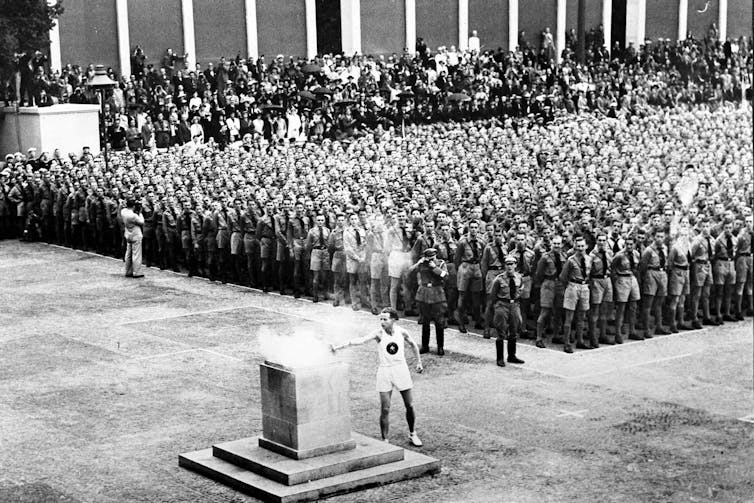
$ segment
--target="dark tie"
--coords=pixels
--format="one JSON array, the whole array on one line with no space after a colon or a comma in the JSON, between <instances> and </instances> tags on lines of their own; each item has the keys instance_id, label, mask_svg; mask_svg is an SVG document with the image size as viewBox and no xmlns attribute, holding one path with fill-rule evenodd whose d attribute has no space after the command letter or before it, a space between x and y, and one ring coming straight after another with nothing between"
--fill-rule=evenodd
<instances>
[{"instance_id":1,"label":"dark tie","mask_svg":"<svg viewBox=\"0 0 754 503\"><path fill-rule=\"evenodd\" d=\"M226 228L230 227L229 226L229 221L228 216L227 209L224 209L223 212L224 217L225 221Z\"/></svg>"},{"instance_id":2,"label":"dark tie","mask_svg":"<svg viewBox=\"0 0 754 503\"><path fill-rule=\"evenodd\" d=\"M616 236L614 236L613 241L614 241L613 248L612 250L614 254L618 253L619 249L618 241L618 237Z\"/></svg>"},{"instance_id":3,"label":"dark tie","mask_svg":"<svg viewBox=\"0 0 754 503\"><path fill-rule=\"evenodd\" d=\"M276 218L273 216L270 217L270 218L273 234L276 234Z\"/></svg>"},{"instance_id":4,"label":"dark tie","mask_svg":"<svg viewBox=\"0 0 754 503\"><path fill-rule=\"evenodd\" d=\"M713 253L711 245L711 241L709 237L706 238L707 243L708 259L711 260L712 260L713 256Z\"/></svg>"},{"instance_id":5,"label":"dark tie","mask_svg":"<svg viewBox=\"0 0 754 503\"><path fill-rule=\"evenodd\" d=\"M402 239L403 251L406 251L408 246L408 239L407 232L405 227L401 227L402 233Z\"/></svg>"},{"instance_id":6,"label":"dark tie","mask_svg":"<svg viewBox=\"0 0 754 503\"><path fill-rule=\"evenodd\" d=\"M499 243L495 243L495 249L497 253L497 257L499 262L501 266L502 267L504 263L504 256L501 247Z\"/></svg>"},{"instance_id":7,"label":"dark tie","mask_svg":"<svg viewBox=\"0 0 754 503\"><path fill-rule=\"evenodd\" d=\"M600 252L603 270L603 275L607 275L608 273L608 268L606 256L606 252L607 251L604 250L600 251Z\"/></svg>"},{"instance_id":8,"label":"dark tie","mask_svg":"<svg viewBox=\"0 0 754 503\"><path fill-rule=\"evenodd\" d=\"M559 277L562 271L562 265L560 253L558 252L559 253L555 253L555 257L556 275Z\"/></svg>"},{"instance_id":9,"label":"dark tie","mask_svg":"<svg viewBox=\"0 0 754 503\"><path fill-rule=\"evenodd\" d=\"M634 251L631 251L629 254L629 261L632 272L635 268L635 262Z\"/></svg>"},{"instance_id":10,"label":"dark tie","mask_svg":"<svg viewBox=\"0 0 754 503\"><path fill-rule=\"evenodd\" d=\"M728 259L732 259L733 257L733 245L732 236L728 235L726 239L726 250L727 248Z\"/></svg>"},{"instance_id":11,"label":"dark tie","mask_svg":"<svg viewBox=\"0 0 754 503\"><path fill-rule=\"evenodd\" d=\"M519 251L521 267L520 268L521 272L524 276L528 276L530 271L529 270L528 265L525 259L525 252L526 251L522 250L520 252Z\"/></svg>"},{"instance_id":12,"label":"dark tie","mask_svg":"<svg viewBox=\"0 0 754 503\"><path fill-rule=\"evenodd\" d=\"M583 256L580 259L580 264L582 275L582 279L586 280L587 276L587 272L586 265L585 256L581 255Z\"/></svg>"},{"instance_id":13,"label":"dark tie","mask_svg":"<svg viewBox=\"0 0 754 503\"><path fill-rule=\"evenodd\" d=\"M357 246L361 246L361 237L359 232L357 228L355 231L355 235L356 241Z\"/></svg>"},{"instance_id":14,"label":"dark tie","mask_svg":"<svg viewBox=\"0 0 754 503\"><path fill-rule=\"evenodd\" d=\"M666 261L664 250L662 245L658 247L658 252L660 264L660 269L664 269L665 267L665 259Z\"/></svg>"},{"instance_id":15,"label":"dark tie","mask_svg":"<svg viewBox=\"0 0 754 503\"><path fill-rule=\"evenodd\" d=\"M431 235L427 237L428 248L434 248L434 241Z\"/></svg>"},{"instance_id":16,"label":"dark tie","mask_svg":"<svg viewBox=\"0 0 754 503\"><path fill-rule=\"evenodd\" d=\"M477 241L475 240L471 240L470 243L472 251L473 259L475 261L479 260L478 259Z\"/></svg>"},{"instance_id":17,"label":"dark tie","mask_svg":"<svg viewBox=\"0 0 754 503\"><path fill-rule=\"evenodd\" d=\"M509 275L509 291L510 299L514 301L516 297L515 292L516 294L516 289L515 280L513 275Z\"/></svg>"},{"instance_id":18,"label":"dark tie","mask_svg":"<svg viewBox=\"0 0 754 503\"><path fill-rule=\"evenodd\" d=\"M319 246L321 247L325 246L324 232L322 226L319 226Z\"/></svg>"}]
</instances>

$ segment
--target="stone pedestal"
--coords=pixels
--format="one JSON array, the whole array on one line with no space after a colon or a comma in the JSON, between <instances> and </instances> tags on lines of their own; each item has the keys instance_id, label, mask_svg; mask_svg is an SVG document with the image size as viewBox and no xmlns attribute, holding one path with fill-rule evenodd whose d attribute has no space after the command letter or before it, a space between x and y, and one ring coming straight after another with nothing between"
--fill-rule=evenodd
<instances>
[{"instance_id":1,"label":"stone pedestal","mask_svg":"<svg viewBox=\"0 0 754 503\"><path fill-rule=\"evenodd\" d=\"M440 468L438 460L393 445L351 432L348 399L349 382L346 364L339 363L297 368L290 368L267 361L260 366L263 435L214 445L210 448L179 455L179 465L192 470L265 501L284 502L312 501L327 496L407 479L438 472Z\"/></svg>"},{"instance_id":2,"label":"stone pedestal","mask_svg":"<svg viewBox=\"0 0 754 503\"><path fill-rule=\"evenodd\" d=\"M348 369L345 363L337 363L293 369L265 361L260 367L260 376L263 432L258 445L296 459L302 459L354 448L356 443L352 440L348 398Z\"/></svg>"},{"instance_id":3,"label":"stone pedestal","mask_svg":"<svg viewBox=\"0 0 754 503\"><path fill-rule=\"evenodd\" d=\"M51 154L57 147L64 156L72 152L80 155L84 146L88 146L93 154L99 153L99 105L90 105L63 104L46 107L0 107L0 154L4 155L18 151L25 153L28 148L37 148L39 153L46 151Z\"/></svg>"}]
</instances>

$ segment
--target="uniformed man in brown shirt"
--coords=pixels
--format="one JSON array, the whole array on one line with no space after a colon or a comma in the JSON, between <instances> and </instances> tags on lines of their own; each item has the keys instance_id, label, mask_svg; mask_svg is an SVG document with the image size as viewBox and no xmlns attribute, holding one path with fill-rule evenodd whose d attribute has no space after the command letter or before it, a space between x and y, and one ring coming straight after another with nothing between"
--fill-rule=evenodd
<instances>
[{"instance_id":1,"label":"uniformed man in brown shirt","mask_svg":"<svg viewBox=\"0 0 754 503\"><path fill-rule=\"evenodd\" d=\"M590 298L590 309L589 322L590 344L594 347L599 347L599 343L609 343L607 336L607 323L609 309L613 301L613 287L611 277L611 265L613 258L613 252L607 248L607 236L603 233L598 233L596 240L596 244L590 255L591 268L589 280ZM597 325L599 321L599 338L597 334Z\"/></svg>"},{"instance_id":2,"label":"uniformed man in brown shirt","mask_svg":"<svg viewBox=\"0 0 754 503\"><path fill-rule=\"evenodd\" d=\"M492 283L490 294L494 308L494 323L497 334L496 345L496 362L498 366L505 366L505 341L507 339L508 363L522 364L525 362L516 356L516 343L522 320L520 309L520 298L523 281L522 277L516 270L516 256L510 255L504 258L505 271L495 277Z\"/></svg>"},{"instance_id":3,"label":"uniformed man in brown shirt","mask_svg":"<svg viewBox=\"0 0 754 503\"><path fill-rule=\"evenodd\" d=\"M429 349L431 322L435 325L437 348L437 355L444 356L444 329L446 325L445 313L447 309L445 292L443 286L448 275L445 262L437 258L437 250L433 248L426 248L423 252L423 257L410 267L408 273L409 277L416 275L417 290L416 299L420 312L420 320L422 327L422 340L420 353L427 353Z\"/></svg>"},{"instance_id":4,"label":"uniformed man in brown shirt","mask_svg":"<svg viewBox=\"0 0 754 503\"><path fill-rule=\"evenodd\" d=\"M576 313L576 347L580 349L593 349L593 345L587 346L583 340L583 332L586 313L589 308L590 294L588 278L590 274L591 260L586 255L586 242L583 236L577 236L574 240L574 253L566 261L560 275L561 282L566 285L564 294L563 307L565 312L564 329L564 352L573 353L573 339L571 335L571 327L574 315Z\"/></svg>"},{"instance_id":5,"label":"uniformed man in brown shirt","mask_svg":"<svg viewBox=\"0 0 754 503\"><path fill-rule=\"evenodd\" d=\"M656 227L653 234L654 242L644 250L640 264L640 275L642 279L642 292L643 304L642 308L643 316L643 324L646 330L645 338L653 338L650 322L650 314L654 313L655 327L655 334L664 335L670 333L662 327L662 314L665 298L667 294L667 253L665 243L665 230L661 227Z\"/></svg>"},{"instance_id":6,"label":"uniformed man in brown shirt","mask_svg":"<svg viewBox=\"0 0 754 503\"><path fill-rule=\"evenodd\" d=\"M309 267L312 274L312 288L313 302L319 302L319 298L321 287L326 289L327 283L326 275L330 270L330 255L328 249L328 243L331 230L325 224L325 216L319 213L315 218L315 226L308 231L305 247L309 251L310 261Z\"/></svg>"},{"instance_id":7,"label":"uniformed man in brown shirt","mask_svg":"<svg viewBox=\"0 0 754 503\"><path fill-rule=\"evenodd\" d=\"M694 270L693 281L691 287L692 296L691 305L692 327L701 329L702 325L718 325L710 316L710 293L713 281L711 262L714 253L713 248L714 240L710 234L711 224L706 218L699 222L700 233L693 241L691 248L691 260ZM700 306L700 300L703 316L702 323L699 322L698 313Z\"/></svg>"},{"instance_id":8,"label":"uniformed man in brown shirt","mask_svg":"<svg viewBox=\"0 0 754 503\"><path fill-rule=\"evenodd\" d=\"M752 311L752 224L754 217L750 214L745 217L744 224L737 236L737 244L735 252L736 287L735 310L735 318L740 321L744 319L742 308L745 291L749 300L748 312Z\"/></svg>"},{"instance_id":9,"label":"uniformed man in brown shirt","mask_svg":"<svg viewBox=\"0 0 754 503\"><path fill-rule=\"evenodd\" d=\"M494 232L492 241L487 244L484 248L481 259L480 264L482 275L485 279L487 298L484 320L484 330L483 334L484 338L490 338L490 331L493 325L494 307L494 300L491 295L492 287L494 280L504 269L505 256L506 252L502 227L497 227Z\"/></svg>"},{"instance_id":10,"label":"uniformed man in brown shirt","mask_svg":"<svg viewBox=\"0 0 754 503\"><path fill-rule=\"evenodd\" d=\"M614 289L614 299L616 303L616 329L615 344L623 344L623 324L625 317L625 311L628 303L629 313L628 319L629 329L629 337L633 339L637 338L636 325L636 318L637 304L641 297L638 282L636 276L640 259L639 253L635 249L635 239L633 235L627 235L624 240L624 249L619 251L613 258L612 267L612 274Z\"/></svg>"},{"instance_id":11,"label":"uniformed man in brown shirt","mask_svg":"<svg viewBox=\"0 0 754 503\"><path fill-rule=\"evenodd\" d=\"M556 338L561 328L563 297L565 288L560 279L563 265L567 259L562 250L563 240L561 236L557 235L552 238L550 251L544 254L538 263L535 278L535 284L540 286L540 312L537 322L537 332L536 347L545 348L545 329L547 321L551 321L552 331Z\"/></svg>"}]
</instances>

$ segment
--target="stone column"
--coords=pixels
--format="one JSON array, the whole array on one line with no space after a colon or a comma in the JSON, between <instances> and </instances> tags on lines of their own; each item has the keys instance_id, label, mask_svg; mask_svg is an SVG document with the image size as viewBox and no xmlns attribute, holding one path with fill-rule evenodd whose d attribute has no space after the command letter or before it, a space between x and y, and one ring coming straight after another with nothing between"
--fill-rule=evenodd
<instances>
[{"instance_id":1,"label":"stone column","mask_svg":"<svg viewBox=\"0 0 754 503\"><path fill-rule=\"evenodd\" d=\"M604 38L605 42L605 46L610 54L612 49L611 38L612 7L612 0L602 0L602 21Z\"/></svg>"},{"instance_id":2,"label":"stone column","mask_svg":"<svg viewBox=\"0 0 754 503\"><path fill-rule=\"evenodd\" d=\"M316 13L316 7L315 0L305 0L306 29L307 51L307 58L310 59L315 57L317 53L317 36Z\"/></svg>"},{"instance_id":3,"label":"stone column","mask_svg":"<svg viewBox=\"0 0 754 503\"><path fill-rule=\"evenodd\" d=\"M556 47L556 62L562 62L562 53L565 47L566 33L566 0L557 0L557 16L556 37L555 41Z\"/></svg>"},{"instance_id":4,"label":"stone column","mask_svg":"<svg viewBox=\"0 0 754 503\"><path fill-rule=\"evenodd\" d=\"M645 39L646 21L646 0L628 0L626 7L626 35L625 44L627 47L629 43L634 43L635 48L638 50L639 46L643 44Z\"/></svg>"},{"instance_id":5,"label":"stone column","mask_svg":"<svg viewBox=\"0 0 754 503\"><path fill-rule=\"evenodd\" d=\"M458 0L458 20L459 34L458 49L463 51L468 49L469 27L469 9L468 0Z\"/></svg>"},{"instance_id":6,"label":"stone column","mask_svg":"<svg viewBox=\"0 0 754 503\"><path fill-rule=\"evenodd\" d=\"M183 32L184 52L188 54L185 60L185 67L189 70L193 70L196 66L196 53L195 34L193 0L181 0L182 22Z\"/></svg>"},{"instance_id":7,"label":"stone column","mask_svg":"<svg viewBox=\"0 0 754 503\"><path fill-rule=\"evenodd\" d=\"M55 20L55 24L51 29L49 34L50 40L50 48L49 46L50 56L49 61L51 69L55 71L61 71L62 67L62 62L59 27L59 20ZM58 3L58 0L48 0L48 5L54 5Z\"/></svg>"},{"instance_id":8,"label":"stone column","mask_svg":"<svg viewBox=\"0 0 754 503\"><path fill-rule=\"evenodd\" d=\"M509 10L508 43L508 51L514 51L518 44L519 20L519 4L518 0L509 0L508 3Z\"/></svg>"},{"instance_id":9,"label":"stone column","mask_svg":"<svg viewBox=\"0 0 754 503\"><path fill-rule=\"evenodd\" d=\"M131 74L130 57L131 53L128 18L128 9L127 0L116 0L116 15L118 46L118 50L121 75L127 76Z\"/></svg>"},{"instance_id":10,"label":"stone column","mask_svg":"<svg viewBox=\"0 0 754 503\"><path fill-rule=\"evenodd\" d=\"M728 2L727 0L719 0L718 25L719 36L719 40L724 42L727 37L727 24Z\"/></svg>"},{"instance_id":11,"label":"stone column","mask_svg":"<svg viewBox=\"0 0 754 503\"><path fill-rule=\"evenodd\" d=\"M349 56L355 53L361 53L361 33L360 0L340 0L341 12L342 52Z\"/></svg>"},{"instance_id":12,"label":"stone column","mask_svg":"<svg viewBox=\"0 0 754 503\"><path fill-rule=\"evenodd\" d=\"M679 0L678 9L679 14L678 19L678 40L685 40L688 30L688 0Z\"/></svg>"},{"instance_id":13,"label":"stone column","mask_svg":"<svg viewBox=\"0 0 754 503\"><path fill-rule=\"evenodd\" d=\"M406 25L405 29L406 35L406 41L405 45L410 55L415 54L416 49L416 9L415 0L405 0L405 19Z\"/></svg>"},{"instance_id":14,"label":"stone column","mask_svg":"<svg viewBox=\"0 0 754 503\"><path fill-rule=\"evenodd\" d=\"M246 43L247 47L247 56L255 59L258 58L258 44L257 25L256 0L245 0Z\"/></svg>"}]
</instances>

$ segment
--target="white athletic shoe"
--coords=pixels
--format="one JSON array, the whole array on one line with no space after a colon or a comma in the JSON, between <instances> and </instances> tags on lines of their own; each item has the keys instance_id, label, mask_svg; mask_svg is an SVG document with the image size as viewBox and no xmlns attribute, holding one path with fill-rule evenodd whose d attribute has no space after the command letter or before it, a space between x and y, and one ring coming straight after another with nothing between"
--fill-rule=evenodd
<instances>
[{"instance_id":1,"label":"white athletic shoe","mask_svg":"<svg viewBox=\"0 0 754 503\"><path fill-rule=\"evenodd\" d=\"M423 445L422 441L420 439L416 433L417 432L409 432L409 441L413 446L418 447L422 447Z\"/></svg>"},{"instance_id":2,"label":"white athletic shoe","mask_svg":"<svg viewBox=\"0 0 754 503\"><path fill-rule=\"evenodd\" d=\"M389 445L390 441L389 438L384 438L383 441L384 443L388 443Z\"/></svg>"}]
</instances>

